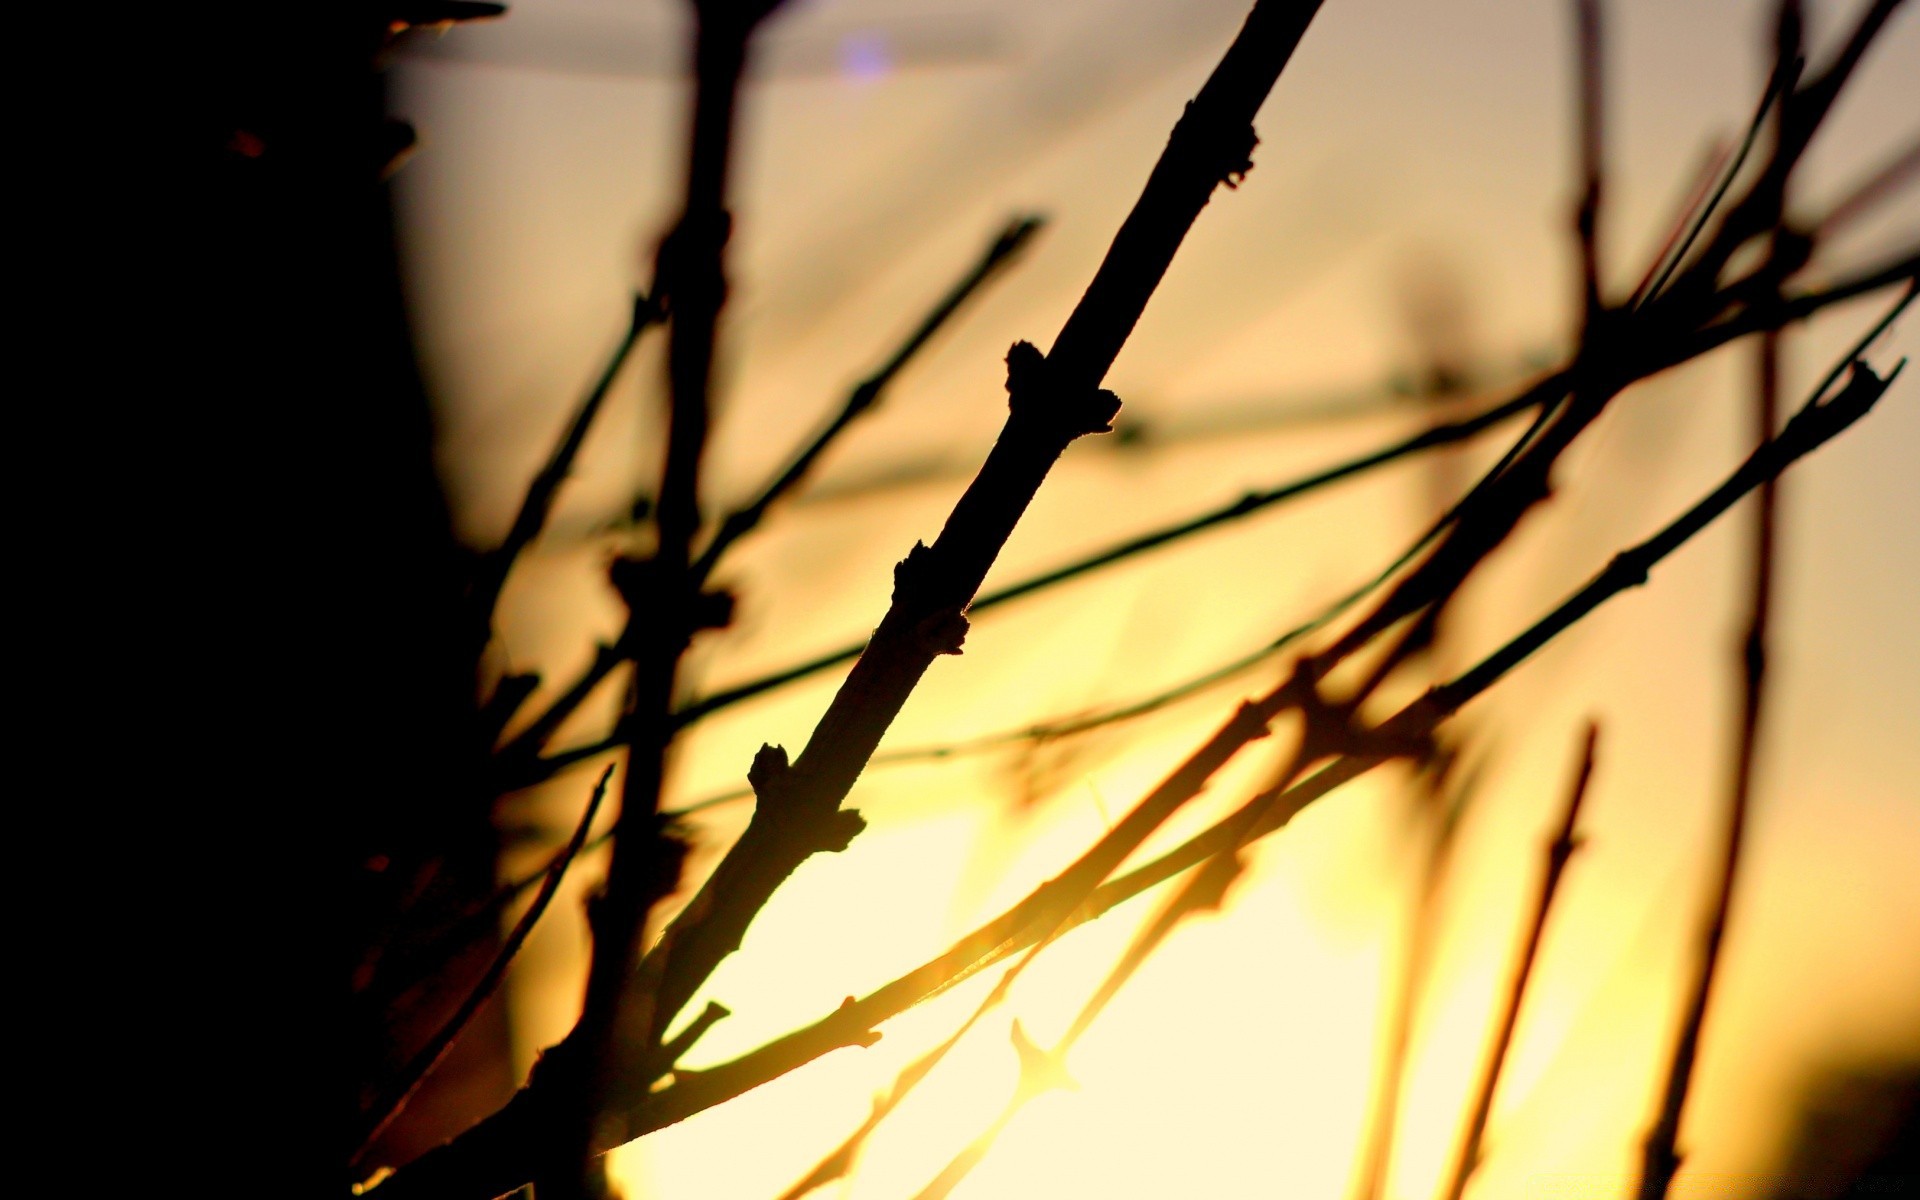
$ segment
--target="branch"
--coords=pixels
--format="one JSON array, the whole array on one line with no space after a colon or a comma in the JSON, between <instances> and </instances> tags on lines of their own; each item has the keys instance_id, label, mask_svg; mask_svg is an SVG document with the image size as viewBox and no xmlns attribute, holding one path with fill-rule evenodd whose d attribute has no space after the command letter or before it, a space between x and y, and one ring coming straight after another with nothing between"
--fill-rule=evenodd
<instances>
[{"instance_id":1,"label":"branch","mask_svg":"<svg viewBox=\"0 0 1920 1200\"><path fill-rule=\"evenodd\" d=\"M728 547L757 526L770 507L801 482L818 458L853 421L875 407L892 380L958 309L985 283L1011 262L1045 222L1042 218L1029 216L1013 219L1000 232L968 274L958 281L879 369L855 387L846 398L840 411L750 503L728 514L692 569L696 579L705 581Z\"/></svg>"},{"instance_id":2,"label":"branch","mask_svg":"<svg viewBox=\"0 0 1920 1200\"><path fill-rule=\"evenodd\" d=\"M635 663L631 705L622 726L632 741L606 884L588 911L593 946L581 1015L563 1045L550 1052L533 1081L548 1101L547 1130L528 1168L545 1200L587 1199L599 1170L592 1151L618 1070L646 1063L661 1040L655 981L635 974L646 917L653 905L677 888L686 851L658 815L679 663L696 631L727 623L726 602L704 595L691 567L691 545L700 525L699 484L706 445L717 322L726 296L725 249L732 226L726 198L738 94L750 37L781 0L695 0L695 85L684 210L659 250L655 279L672 314L668 366L671 400L659 502L655 512L659 543L652 559L616 561L611 576L629 606L628 636Z\"/></svg>"},{"instance_id":3,"label":"branch","mask_svg":"<svg viewBox=\"0 0 1920 1200\"><path fill-rule=\"evenodd\" d=\"M514 563L545 527L560 487L565 483L591 426L620 371L645 330L664 319L664 310L651 297L636 295L628 328L598 379L581 402L548 459L530 483L510 529L500 546L483 558L477 570L470 601L479 644L490 638L494 614L502 587ZM511 713L499 716L502 725Z\"/></svg>"},{"instance_id":4,"label":"branch","mask_svg":"<svg viewBox=\"0 0 1920 1200\"><path fill-rule=\"evenodd\" d=\"M1741 654L1743 688L1737 747L1728 794L1726 827L1695 976L1666 1074L1658 1116L1644 1142L1639 1193L1641 1200L1665 1200L1682 1160L1678 1138L1728 926L1732 900L1745 847L1765 682L1768 632L1774 590L1777 511L1777 489L1771 479L1761 486L1751 554L1750 614ZM1764 444L1778 423L1779 335L1769 334L1761 340L1754 412L1757 438Z\"/></svg>"},{"instance_id":5,"label":"branch","mask_svg":"<svg viewBox=\"0 0 1920 1200\"><path fill-rule=\"evenodd\" d=\"M1492 686L1541 647L1616 594L1645 583L1652 568L1723 513L1742 496L1849 427L1868 412L1898 372L1881 379L1861 364L1844 391L1824 404L1810 403L1770 442L1750 456L1715 489L1652 537L1616 555L1608 567L1524 632L1455 680L1432 690L1383 725L1381 731L1406 737L1428 732ZM723 1102L840 1047L870 1043L877 1025L963 978L1033 944L1029 931L1046 898L1038 893L956 943L948 952L818 1021L725 1064L677 1078L674 1085L636 1102L628 1111L626 1136L637 1137ZM1063 929L1094 919L1136 895L1213 857L1283 827L1304 807L1387 760L1387 755L1345 755L1285 790L1264 792L1232 815L1161 856L1096 888L1068 919Z\"/></svg>"},{"instance_id":6,"label":"branch","mask_svg":"<svg viewBox=\"0 0 1920 1200\"><path fill-rule=\"evenodd\" d=\"M1496 1035L1470 1104L1467 1129L1449 1177L1447 1200L1461 1200L1471 1174L1477 1169L1481 1155L1480 1147L1551 908L1567 863L1581 843L1575 832L1579 810L1591 779L1598 728L1590 723L1587 727L1581 761L1567 799L1558 831L1546 848L1546 867L1516 968L1496 1022Z\"/></svg>"},{"instance_id":7,"label":"branch","mask_svg":"<svg viewBox=\"0 0 1920 1200\"><path fill-rule=\"evenodd\" d=\"M978 596L967 609L969 617L1178 541L1421 452L1469 439L1519 414L1553 401L1564 389L1567 371L1559 370L1542 377L1518 395L1465 419L1434 426L1381 448L1274 487L1249 493L1230 503L1145 534L1130 538L1060 567ZM862 643L845 646L755 680L694 700L675 713L676 728L683 728L715 712L858 658L866 644ZM622 743L616 736L547 756L522 772L507 775L501 782L507 788L527 786L585 760L615 749ZM515 746L530 742L531 729L514 742ZM504 759L512 749L511 745L497 757Z\"/></svg>"},{"instance_id":8,"label":"branch","mask_svg":"<svg viewBox=\"0 0 1920 1200\"><path fill-rule=\"evenodd\" d=\"M935 657L958 651L966 628L962 612L1054 462L1072 440L1107 428L1119 401L1100 384L1191 225L1220 182L1235 183L1251 166L1252 120L1320 5L1318 0L1257 0L1242 29L1175 128L1142 193L1048 355L1022 342L1008 353L1009 418L986 461L931 547L917 545L898 567L892 605L800 756L789 764L784 750L764 746L749 775L760 801L745 832L639 966L648 993L653 1041L740 939L754 916L797 866L815 852L843 848L864 824L856 813L839 807L893 718ZM389 1179L390 1194L497 1194L527 1181L552 1149L537 1142L549 1121L539 1075L504 1111ZM659 513L663 564L679 568L697 522L690 481L699 456L672 444ZM621 829L633 816L636 776L653 776L666 731L663 719L657 743L648 738L645 771L630 767ZM628 1102L645 1099L651 1079L624 1078ZM676 442L680 441L681 371L676 366ZM684 302L676 297L675 347L678 352ZM618 877L622 842L617 835L611 888ZM642 702L671 694L667 692L643 685ZM621 1061L631 1072L645 1060L630 1052Z\"/></svg>"},{"instance_id":9,"label":"branch","mask_svg":"<svg viewBox=\"0 0 1920 1200\"><path fill-rule=\"evenodd\" d=\"M565 873L582 850L614 769L609 765L595 785L587 805L565 847L541 875L541 888L502 944L491 963L459 1007L364 1112L353 1161L358 1163L395 1117L399 1115L426 1076L438 1065L459 1035L497 989L515 957L557 893Z\"/></svg>"}]
</instances>

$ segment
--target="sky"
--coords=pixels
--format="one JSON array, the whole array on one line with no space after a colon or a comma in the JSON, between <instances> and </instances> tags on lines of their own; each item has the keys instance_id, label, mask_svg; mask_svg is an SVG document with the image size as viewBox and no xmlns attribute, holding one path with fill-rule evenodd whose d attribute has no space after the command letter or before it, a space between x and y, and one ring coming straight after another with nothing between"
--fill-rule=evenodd
<instances>
[{"instance_id":1,"label":"sky","mask_svg":"<svg viewBox=\"0 0 1920 1200\"><path fill-rule=\"evenodd\" d=\"M742 104L730 279L705 496L714 509L742 499L812 431L1015 213L1048 217L1031 250L936 339L786 508L721 570L740 600L736 626L693 652L690 688L711 691L865 635L884 609L894 560L935 531L1003 420L1002 356L1012 340L1052 341L1182 109L1244 14L1235 2L813 0L775 19ZM1575 320L1572 6L1518 1L1328 0L1261 115L1254 171L1210 203L1107 379L1140 437L1091 439L1070 450L1006 548L987 587L1393 439L1426 419L1410 398L1335 420L1311 415L1421 377L1444 352L1496 392L1565 352ZM1693 942L1733 739L1744 568L1743 508L1467 710L1457 732L1481 775L1442 898L1442 932L1420 1000L1387 1196L1430 1195L1443 1167L1586 720L1602 727L1588 814L1514 1051L1474 1196L1618 1195L1652 1104ZM1920 643L1909 612L1920 583L1920 384L1904 377L1871 417L1786 477L1779 621L1751 852L1686 1138L1696 1153L1675 1195L1714 1196L1766 1177L1794 1107L1823 1069L1920 1057L1920 795ZM614 342L677 202L685 124L684 23L667 0L522 0L505 20L410 44L393 66L394 108L420 128L421 146L396 179L407 278L456 528L475 547L499 539L523 486ZM958 1196L1338 1196L1349 1186L1425 850L1407 777L1383 771L1337 792L1262 846L1222 913L1184 926L1073 1053L1079 1087L1026 1110ZM1144 721L1036 752L870 771L850 799L872 825L847 853L804 867L705 991L735 1012L701 1040L692 1065L726 1060L915 965L1070 861L1232 708L1279 677L1271 666ZM1319 494L978 620L962 657L939 662L889 734L888 748L941 744L1147 693L1253 648L1376 572L1497 447L1492 440ZM1753 357L1736 347L1632 390L1579 446L1555 496L1475 586L1439 653L1456 670L1491 649L1708 488L1740 458ZM1736 134L1766 78L1766 4L1616 0L1606 6L1607 180L1601 274L1616 297L1631 289L1711 140ZM952 1031L988 984L980 979L897 1021L873 1050L846 1051L621 1153L618 1166L634 1198L775 1196L854 1126L916 1049ZM565 677L621 619L603 569L660 457L662 343L635 355L542 543L509 583L493 667ZM1151 908L1137 902L1057 945L873 1144L841 1196L910 1196L1000 1106L1015 1071L1006 1018L1055 1037ZM1793 209L1814 214L1920 135L1920 19L1902 12L1811 154ZM801 746L837 680L825 676L700 724L676 750L669 804L736 788L761 741ZM578 1006L583 873L528 946L511 986L521 1064L567 1029ZM1818 281L1920 241L1920 190L1908 182L1812 267ZM1841 307L1786 339L1786 398L1794 404L1888 301ZM584 770L510 801L502 821L543 824L559 842L594 776ZM1240 801L1275 761L1270 746L1245 756L1175 825L1189 832ZM698 871L744 824L736 804L700 817ZM1810 5L1816 63L1856 5ZM1912 317L1869 352L1883 368L1920 347ZM531 845L501 865L512 876L545 854ZM561 735L590 741L604 705Z\"/></svg>"}]
</instances>

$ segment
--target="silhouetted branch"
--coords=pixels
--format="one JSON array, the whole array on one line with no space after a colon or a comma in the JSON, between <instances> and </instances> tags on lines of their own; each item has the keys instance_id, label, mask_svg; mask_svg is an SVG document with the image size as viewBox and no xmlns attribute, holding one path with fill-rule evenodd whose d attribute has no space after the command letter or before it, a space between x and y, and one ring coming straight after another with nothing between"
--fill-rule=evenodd
<instances>
[{"instance_id":1,"label":"silhouetted branch","mask_svg":"<svg viewBox=\"0 0 1920 1200\"><path fill-rule=\"evenodd\" d=\"M653 298L636 294L628 327L594 386L585 395L544 466L533 478L505 538L499 547L485 555L477 568L471 600L478 641L483 644L489 638L498 597L512 566L545 526L559 490L568 477L593 422L620 371L646 329L664 319L665 313ZM502 726L512 716L510 711L498 719Z\"/></svg>"},{"instance_id":2,"label":"silhouetted branch","mask_svg":"<svg viewBox=\"0 0 1920 1200\"><path fill-rule=\"evenodd\" d=\"M1745 847L1765 685L1768 633L1774 585L1777 512L1777 489L1772 479L1760 486L1751 553L1750 613L1741 653L1743 688L1737 747L1729 788L1726 825L1695 976L1666 1075L1658 1115L1643 1144L1640 1200L1664 1200L1683 1159L1678 1139L1730 917L1732 900ZM1779 335L1770 333L1761 339L1754 410L1755 437L1764 445L1778 423Z\"/></svg>"},{"instance_id":3,"label":"silhouetted branch","mask_svg":"<svg viewBox=\"0 0 1920 1200\"><path fill-rule=\"evenodd\" d=\"M1555 399L1564 386L1566 371L1557 371L1541 378L1520 394L1472 416L1432 427L1379 449L1269 489L1249 493L1228 504L1149 533L1130 538L1065 565L979 596L967 609L969 617L1155 549L1426 450L1466 440L1513 417ZM866 644L848 645L768 675L690 702L675 714L676 726L682 728L712 713L858 658ZM512 772L510 763L502 763L502 787L525 787L579 762L618 748L620 739L610 738L544 757L521 772ZM500 753L503 760L515 749L550 736L551 728L537 732L531 727ZM603 676L586 683L590 690Z\"/></svg>"},{"instance_id":4,"label":"silhouetted branch","mask_svg":"<svg viewBox=\"0 0 1920 1200\"><path fill-rule=\"evenodd\" d=\"M686 849L658 814L680 659L698 630L727 624L730 603L701 593L701 581L692 570L692 543L700 527L699 484L709 422L709 400L718 318L726 296L725 249L731 230L727 193L737 101L749 40L780 0L695 0L694 95L684 210L659 250L655 281L671 314L668 366L671 402L656 522L659 541L651 559L617 561L611 576L630 609L627 643L634 660L632 698L622 727L631 742L606 884L588 913L593 945L581 1016L563 1044L549 1051L529 1087L538 1088L548 1105L547 1135L527 1166L545 1200L588 1200L597 1168L593 1150L616 1076L652 1062L666 1020L678 1007L660 1015L658 977L636 972L645 920L653 905L677 888Z\"/></svg>"},{"instance_id":5,"label":"silhouetted branch","mask_svg":"<svg viewBox=\"0 0 1920 1200\"><path fill-rule=\"evenodd\" d=\"M1798 60L1781 59L1777 62L1759 103L1731 160L1726 162L1704 203L1689 203L1675 229L1676 236L1684 229L1684 236L1672 237L1651 262L1647 274L1628 302L1628 308L1636 309L1662 291L1695 243L1709 220L1716 213L1728 190L1740 173L1775 102L1798 75L1802 65Z\"/></svg>"},{"instance_id":6,"label":"silhouetted branch","mask_svg":"<svg viewBox=\"0 0 1920 1200\"><path fill-rule=\"evenodd\" d=\"M364 1125L356 1142L356 1162L402 1110L425 1077L434 1069L482 1006L494 994L512 962L553 899L566 872L582 850L614 769L609 765L596 783L583 813L564 848L542 874L540 890L514 926L489 965L458 1008L411 1059L363 1113Z\"/></svg>"},{"instance_id":7,"label":"silhouetted branch","mask_svg":"<svg viewBox=\"0 0 1920 1200\"><path fill-rule=\"evenodd\" d=\"M705 580L730 545L756 527L770 507L802 481L817 459L853 421L875 407L891 381L957 310L983 285L1011 261L1044 223L1043 218L1028 216L1011 220L998 234L978 262L946 294L881 367L853 389L836 415L752 501L727 515L692 569L696 579Z\"/></svg>"},{"instance_id":8,"label":"silhouetted branch","mask_svg":"<svg viewBox=\"0 0 1920 1200\"><path fill-rule=\"evenodd\" d=\"M784 750L763 746L749 774L760 800L745 832L639 965L654 1039L718 964L737 947L750 921L797 866L817 851L842 849L864 824L856 813L839 807L901 705L937 655L959 651L967 606L1019 517L1068 443L1108 427L1119 400L1098 387L1194 220L1221 182L1234 183L1251 167L1252 119L1319 6L1319 0L1258 0L1234 42L1180 119L1137 202L1048 355L1020 342L1008 354L1009 419L994 447L932 546L917 546L896 569L894 601L800 756L790 763ZM552 1148L536 1143L548 1121L539 1076L502 1112L392 1177L389 1195L495 1195L527 1181ZM675 428L659 513L664 581L671 589L687 561L683 551L697 525L691 481L699 457L680 446L682 371L675 367ZM667 731L663 707L657 744L650 729L635 731L634 760L647 759L645 770L630 765L621 830L633 816L636 776L654 776ZM622 1054L628 1103L647 1097L651 1079L634 1077L642 1055ZM651 700L667 701L673 674L667 671L665 692L643 682L636 713L652 713ZM609 890L621 879L622 836L617 836ZM676 354L687 304L674 293ZM601 975L601 931L596 921L595 976ZM700 105L696 105L696 180L699 175ZM587 1027L598 989L590 981ZM595 1145L610 1142L596 1129Z\"/></svg>"},{"instance_id":9,"label":"silhouetted branch","mask_svg":"<svg viewBox=\"0 0 1920 1200\"><path fill-rule=\"evenodd\" d=\"M1546 848L1546 865L1516 968L1495 1023L1495 1036L1469 1105L1467 1128L1448 1180L1447 1200L1461 1200L1469 1179L1479 1165L1481 1144L1551 908L1568 861L1581 843L1575 832L1578 814L1592 776L1598 727L1591 723L1587 726L1581 760L1568 796L1557 832Z\"/></svg>"},{"instance_id":10,"label":"silhouetted branch","mask_svg":"<svg viewBox=\"0 0 1920 1200\"><path fill-rule=\"evenodd\" d=\"M1883 380L1857 362L1851 382L1828 402L1810 401L1768 444L1751 455L1716 488L1650 538L1618 554L1595 578L1502 648L1450 682L1433 689L1379 727L1382 734L1402 740L1424 735L1492 686L1546 644L1614 595L1645 583L1652 568L1764 481L1841 433L1866 414L1898 373L1898 367ZM1034 919L1053 899L1050 884L919 968L815 1022L728 1063L680 1078L671 1086L638 1101L628 1108L626 1135L629 1139L680 1121L839 1048L871 1043L877 1025L967 976L1033 944L1045 923ZM1377 753L1344 755L1295 784L1261 793L1228 817L1165 854L1094 889L1059 928L1063 929L1094 919L1132 897L1211 858L1285 826L1302 808L1392 757Z\"/></svg>"},{"instance_id":11,"label":"silhouetted branch","mask_svg":"<svg viewBox=\"0 0 1920 1200\"><path fill-rule=\"evenodd\" d=\"M1420 452L1465 440L1517 414L1564 395L1573 371L1565 366L1540 378L1519 395L1467 418L1435 426L1387 446L1160 529L1124 541L1063 566L979 596L967 609L968 617L1215 527ZM1828 287L1760 303L1671 342L1660 343L1633 369L1633 379L1644 378L1703 355L1740 338L1797 323L1831 306L1920 276L1920 249L1844 278ZM543 757L534 757L558 727L627 657L616 647L601 645L591 666L545 714L512 739L495 757L496 785L502 792L532 785L576 764L617 749L625 743L618 735ZM866 646L865 642L842 647L687 703L674 715L675 728L683 728L715 712L855 660Z\"/></svg>"}]
</instances>

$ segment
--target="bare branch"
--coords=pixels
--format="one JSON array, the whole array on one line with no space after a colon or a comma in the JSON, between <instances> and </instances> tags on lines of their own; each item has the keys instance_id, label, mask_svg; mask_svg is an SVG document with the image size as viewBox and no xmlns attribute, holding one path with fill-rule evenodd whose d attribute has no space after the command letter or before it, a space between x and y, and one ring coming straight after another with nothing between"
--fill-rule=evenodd
<instances>
[{"instance_id":1,"label":"bare branch","mask_svg":"<svg viewBox=\"0 0 1920 1200\"><path fill-rule=\"evenodd\" d=\"M636 295L627 329L598 379L581 402L544 466L532 479L509 531L500 546L485 556L478 567L471 598L478 643L483 644L491 635L494 613L502 587L514 563L545 527L559 490L566 481L593 422L618 375L644 331L664 318L664 311L651 297ZM510 712L498 718L502 726L510 716Z\"/></svg>"},{"instance_id":2,"label":"bare branch","mask_svg":"<svg viewBox=\"0 0 1920 1200\"><path fill-rule=\"evenodd\" d=\"M889 383L975 292L1012 262L1045 221L1040 217L1026 216L1012 219L996 236L977 263L944 296L881 367L854 388L837 414L752 501L727 515L692 569L695 579L705 581L729 546L758 525L770 507L803 480L820 455L858 418L876 407Z\"/></svg>"},{"instance_id":3,"label":"bare branch","mask_svg":"<svg viewBox=\"0 0 1920 1200\"><path fill-rule=\"evenodd\" d=\"M1496 1034L1470 1104L1466 1131L1449 1177L1447 1200L1461 1200L1471 1174L1479 1167L1481 1143L1552 905L1567 864L1580 843L1576 833L1577 816L1592 776L1598 727L1590 723L1587 727L1581 760L1556 833L1546 848L1546 865L1518 962L1495 1024Z\"/></svg>"},{"instance_id":4,"label":"bare branch","mask_svg":"<svg viewBox=\"0 0 1920 1200\"><path fill-rule=\"evenodd\" d=\"M494 994L515 957L557 893L564 874L581 853L614 769L609 765L596 783L583 813L565 847L543 873L540 890L514 926L489 965L458 1008L362 1114L365 1123L356 1143L356 1163L404 1107L427 1075L435 1068L483 1005Z\"/></svg>"},{"instance_id":5,"label":"bare branch","mask_svg":"<svg viewBox=\"0 0 1920 1200\"><path fill-rule=\"evenodd\" d=\"M1650 570L1757 486L1844 431L1868 412L1898 372L1880 378L1858 364L1850 384L1825 404L1809 403L1769 444L1752 454L1715 489L1650 538L1616 555L1607 568L1523 633L1456 679L1431 691L1381 726L1382 732L1409 737L1432 729L1483 693L1549 641L1616 594L1645 583ZM843 1046L868 1044L878 1024L971 974L1034 944L1035 915L1052 899L1043 889L919 968L815 1022L728 1063L677 1080L674 1085L638 1101L628 1111L629 1139L682 1120ZM1384 754L1350 754L1282 790L1264 791L1230 816L1163 855L1098 887L1072 913L1062 929L1094 919L1134 896L1215 856L1282 828L1304 807L1387 760Z\"/></svg>"}]
</instances>

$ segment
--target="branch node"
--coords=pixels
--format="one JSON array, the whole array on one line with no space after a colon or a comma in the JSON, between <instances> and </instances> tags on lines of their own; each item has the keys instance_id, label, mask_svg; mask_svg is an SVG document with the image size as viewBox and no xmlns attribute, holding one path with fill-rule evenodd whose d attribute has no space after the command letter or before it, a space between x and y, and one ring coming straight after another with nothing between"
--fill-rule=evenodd
<instances>
[{"instance_id":1,"label":"branch node","mask_svg":"<svg viewBox=\"0 0 1920 1200\"><path fill-rule=\"evenodd\" d=\"M1235 189L1253 168L1252 153L1260 141L1251 122L1244 124L1194 117L1194 103L1189 100L1168 141L1203 164L1206 176Z\"/></svg>"},{"instance_id":2,"label":"branch node","mask_svg":"<svg viewBox=\"0 0 1920 1200\"><path fill-rule=\"evenodd\" d=\"M917 540L905 558L895 564L892 603L908 609L924 608L932 591L932 578L934 567L931 548Z\"/></svg>"},{"instance_id":3,"label":"branch node","mask_svg":"<svg viewBox=\"0 0 1920 1200\"><path fill-rule=\"evenodd\" d=\"M757 802L761 808L780 804L789 793L788 784L792 775L788 753L783 746L763 743L755 755L747 775L748 782L755 794Z\"/></svg>"},{"instance_id":4,"label":"branch node","mask_svg":"<svg viewBox=\"0 0 1920 1200\"><path fill-rule=\"evenodd\" d=\"M1017 341L1006 354L1009 409L1016 418L1030 420L1052 429L1063 444L1086 434L1109 432L1122 403L1112 391L1095 387L1082 389L1062 383L1041 351L1030 342Z\"/></svg>"},{"instance_id":5,"label":"branch node","mask_svg":"<svg viewBox=\"0 0 1920 1200\"><path fill-rule=\"evenodd\" d=\"M963 653L963 644L969 629L968 619L957 609L945 609L925 618L915 629L915 635L926 652L932 655L959 655Z\"/></svg>"}]
</instances>

